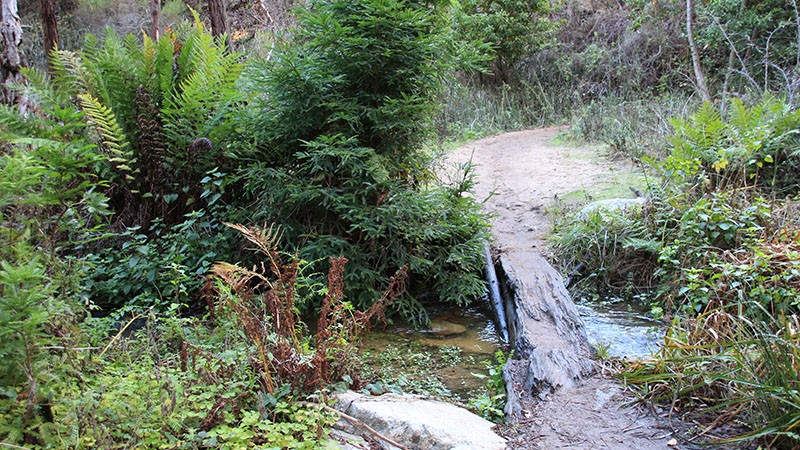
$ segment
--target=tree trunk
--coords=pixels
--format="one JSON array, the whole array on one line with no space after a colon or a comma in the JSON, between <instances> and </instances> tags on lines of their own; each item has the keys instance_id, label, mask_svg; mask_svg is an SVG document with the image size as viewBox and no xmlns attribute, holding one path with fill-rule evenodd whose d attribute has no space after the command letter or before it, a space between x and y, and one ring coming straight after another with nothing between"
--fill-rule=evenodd
<instances>
[{"instance_id":1,"label":"tree trunk","mask_svg":"<svg viewBox=\"0 0 800 450\"><path fill-rule=\"evenodd\" d=\"M727 106L727 100L730 94L729 90L731 85L731 81L735 70L734 67L737 57L737 51L732 40L729 40L730 50L722 92L723 98L723 108ZM744 13L748 7L747 0L742 0L740 6L740 14Z\"/></svg>"},{"instance_id":2,"label":"tree trunk","mask_svg":"<svg viewBox=\"0 0 800 450\"><path fill-rule=\"evenodd\" d=\"M152 40L157 41L159 38L159 31L160 9L160 0L150 0L150 7L151 21L149 35Z\"/></svg>"},{"instance_id":3,"label":"tree trunk","mask_svg":"<svg viewBox=\"0 0 800 450\"><path fill-rule=\"evenodd\" d=\"M686 27L688 42L692 58L694 72L696 80L696 84L697 90L701 97L705 101L711 101L711 99L705 80L700 62L700 57L693 35L693 7L692 0L686 0Z\"/></svg>"},{"instance_id":4,"label":"tree trunk","mask_svg":"<svg viewBox=\"0 0 800 450\"><path fill-rule=\"evenodd\" d=\"M224 0L208 0L208 6L211 23L212 34L216 37L223 35L226 35L226 44L230 44L227 34L228 31L227 26L227 21Z\"/></svg>"},{"instance_id":5,"label":"tree trunk","mask_svg":"<svg viewBox=\"0 0 800 450\"><path fill-rule=\"evenodd\" d=\"M21 68L27 64L25 58L19 47L22 43L22 28L18 12L16 0L2 0L2 5L0 11L0 102L11 105L19 102L18 95L6 85L11 82L22 82Z\"/></svg>"},{"instance_id":6,"label":"tree trunk","mask_svg":"<svg viewBox=\"0 0 800 450\"><path fill-rule=\"evenodd\" d=\"M41 18L44 32L46 56L49 62L49 57L52 51L58 47L58 32L56 16L54 11L53 0L40 0L41 12Z\"/></svg>"}]
</instances>

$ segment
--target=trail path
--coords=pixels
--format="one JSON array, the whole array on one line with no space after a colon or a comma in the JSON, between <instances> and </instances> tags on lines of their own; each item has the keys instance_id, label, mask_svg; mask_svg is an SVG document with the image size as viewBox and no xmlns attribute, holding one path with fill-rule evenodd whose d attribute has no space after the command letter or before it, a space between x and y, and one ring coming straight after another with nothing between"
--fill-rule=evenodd
<instances>
[{"instance_id":1,"label":"trail path","mask_svg":"<svg viewBox=\"0 0 800 450\"><path fill-rule=\"evenodd\" d=\"M524 267L526 258L545 251L545 237L553 222L545 212L560 196L581 189L591 192L594 186L607 184L622 171L630 171L631 167L621 162L611 161L596 155L593 149L566 146L550 143L563 128L547 128L510 133L484 139L467 145L451 153L450 160L460 162L473 160L477 181L475 196L480 201L488 198L483 207L494 215L493 224L494 248ZM684 445L674 446L672 429L638 408L625 406L632 399L623 397L619 383L598 373L569 388L559 389L543 401L527 404L524 416L516 426L518 435L509 442L512 449L606 449L613 450L632 449L641 450L674 448L687 449Z\"/></svg>"}]
</instances>

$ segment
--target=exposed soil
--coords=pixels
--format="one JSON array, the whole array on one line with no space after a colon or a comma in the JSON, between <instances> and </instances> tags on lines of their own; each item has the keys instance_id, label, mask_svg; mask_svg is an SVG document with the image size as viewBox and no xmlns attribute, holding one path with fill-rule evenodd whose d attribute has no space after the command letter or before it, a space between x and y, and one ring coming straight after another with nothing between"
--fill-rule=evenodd
<instances>
[{"instance_id":1,"label":"exposed soil","mask_svg":"<svg viewBox=\"0 0 800 450\"><path fill-rule=\"evenodd\" d=\"M474 164L477 181L475 196L493 216L494 247L505 253L513 253L513 258L525 258L546 251L545 237L551 227L552 220L545 211L561 197L581 189L589 193L599 188L606 189L623 174L636 171L629 163L610 160L598 154L597 149L560 145L553 142L563 128L546 128L505 134L481 140L462 147L451 153L451 161L464 162L471 159ZM511 430L509 449L633 449L640 450L678 448L683 449L696 448L681 439L667 420L630 404L633 400L617 381L599 372L571 388L559 389L542 401L532 401L525 406L525 416Z\"/></svg>"}]
</instances>

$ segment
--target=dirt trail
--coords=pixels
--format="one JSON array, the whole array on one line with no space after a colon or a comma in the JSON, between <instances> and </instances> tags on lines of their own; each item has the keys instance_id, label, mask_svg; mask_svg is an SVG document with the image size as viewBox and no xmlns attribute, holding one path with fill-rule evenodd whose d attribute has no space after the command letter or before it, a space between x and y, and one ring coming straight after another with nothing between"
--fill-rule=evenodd
<instances>
[{"instance_id":1,"label":"dirt trail","mask_svg":"<svg viewBox=\"0 0 800 450\"><path fill-rule=\"evenodd\" d=\"M545 210L560 196L582 189L589 190L612 179L621 171L630 170L630 166L595 156L592 149L564 146L550 143L563 128L548 128L504 134L477 141L451 152L450 159L457 162L474 161L477 180L475 195L479 201L487 198L484 209L494 214L493 225L494 247L525 264L524 256L546 251L544 239L552 223ZM674 446L672 429L637 408L624 406L632 399L623 397L621 387L617 382L598 374L582 381L573 388L557 390L544 401L526 406L525 418L516 426L518 434L510 443L511 449L632 449L641 450L677 448L688 449L685 445Z\"/></svg>"}]
</instances>

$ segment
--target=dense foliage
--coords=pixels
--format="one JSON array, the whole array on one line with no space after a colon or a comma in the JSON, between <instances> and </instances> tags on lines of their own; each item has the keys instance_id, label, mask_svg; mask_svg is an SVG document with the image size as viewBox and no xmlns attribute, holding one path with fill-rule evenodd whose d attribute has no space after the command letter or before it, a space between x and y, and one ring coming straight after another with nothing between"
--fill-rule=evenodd
<instances>
[{"instance_id":1,"label":"dense foliage","mask_svg":"<svg viewBox=\"0 0 800 450\"><path fill-rule=\"evenodd\" d=\"M472 184L466 169L447 186L432 171L433 154L427 149L449 47L436 29L445 16L429 6L407 2L310 2L296 34L268 61L252 62L244 78L245 58L211 36L199 19L166 31L158 41L107 32L102 41L89 35L80 51L55 50L50 59L50 74L29 69L27 85L17 86L27 103L0 108L3 147L0 162L0 326L0 357L0 440L4 444L46 448L117 447L267 447L320 448L333 418L324 403L330 385L360 387L358 364L353 363L360 334L389 307L422 322L421 294L463 305L483 293L479 274L486 224L474 201L463 195ZM247 223L233 226L262 251L255 256L241 251L226 219ZM300 318L317 309L320 323L307 325ZM275 235L250 223L276 222ZM411 292L405 292L406 269Z\"/></svg>"},{"instance_id":2,"label":"dense foliage","mask_svg":"<svg viewBox=\"0 0 800 450\"><path fill-rule=\"evenodd\" d=\"M348 365L366 318L393 307L408 318L425 321L421 300L435 299L461 305L483 293L479 272L487 220L467 193L473 183L467 167L448 181L432 170L434 138L455 140L546 123L573 122L573 136L606 142L612 151L646 164L651 183L645 208L586 215L559 230L558 258L590 281L617 295L645 298L673 319L663 350L650 361L628 365L625 376L650 398L683 408L698 404L716 413L711 426L739 418L771 446L797 445L798 278L798 111L798 12L795 2L734 0L695 1L694 31L714 103L699 106L686 42L685 1L563 2L500 0L451 2L311 0L298 15L298 29L258 37L250 14L233 11L236 53L205 31L192 2L162 1L165 28L159 41L107 32L101 40L84 34L110 23L126 33L145 24L147 11L139 0L73 0L57 3L63 29L61 50L51 56L50 73L28 70L24 109L0 108L0 359L0 438L4 444L49 447L150 447L320 446L332 418L323 408L294 400L319 400L329 384L361 381ZM284 234L255 255L240 250L236 234L222 222L234 222L254 246L270 236L254 224L274 223ZM408 268L407 290L388 305L380 300L388 278L403 266ZM486 395L472 404L496 418L502 397L496 366ZM44 68L40 38L26 29L29 57ZM299 318L318 311L327 329L308 331ZM23 22L37 24L35 1L22 5ZM204 304L213 306L203 318L181 318L188 310L200 314ZM216 286L205 276L219 259L232 262L216 265ZM281 10L284 19L292 2L274 2ZM276 24L265 7L264 29Z\"/></svg>"},{"instance_id":3,"label":"dense foliage","mask_svg":"<svg viewBox=\"0 0 800 450\"><path fill-rule=\"evenodd\" d=\"M245 127L248 147L242 150L242 158L251 161L243 171L244 187L253 200L251 220L284 224L286 235L304 260L317 261L338 254L349 258L346 280L348 297L364 308L378 297L380 281L403 265L408 265L410 293L397 305L408 318L418 317L423 311L418 303L419 295L432 295L461 305L482 294L480 250L485 239L485 220L473 200L462 195L472 186L469 174L445 187L436 182L431 167L431 155L422 144L430 137L432 118L436 111L433 100L442 83L446 48L437 28L441 17L425 4L398 1L370 2L312 1L300 19L301 29L290 44L278 48L271 60L254 64L246 76L246 87L251 96Z\"/></svg>"}]
</instances>

